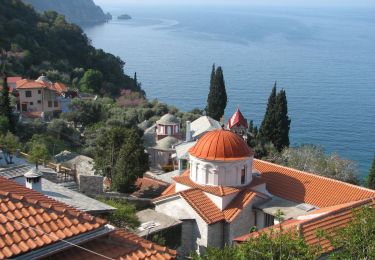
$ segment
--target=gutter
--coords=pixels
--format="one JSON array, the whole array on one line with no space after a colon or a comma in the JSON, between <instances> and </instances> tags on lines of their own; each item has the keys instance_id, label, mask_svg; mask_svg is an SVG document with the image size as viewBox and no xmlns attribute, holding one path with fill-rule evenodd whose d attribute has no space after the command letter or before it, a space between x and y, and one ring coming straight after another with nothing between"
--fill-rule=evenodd
<instances>
[{"instance_id":1,"label":"gutter","mask_svg":"<svg viewBox=\"0 0 375 260\"><path fill-rule=\"evenodd\" d=\"M114 230L113 226L107 224L107 225L101 227L92 231L81 234L64 240L64 241L59 241L47 246L42 247L39 249L33 250L27 253L14 257L13 259L25 260L32 259L39 259L44 258L73 247L70 243L71 243L78 245L95 239L106 235L110 233ZM64 242L68 240L69 243Z\"/></svg>"}]
</instances>

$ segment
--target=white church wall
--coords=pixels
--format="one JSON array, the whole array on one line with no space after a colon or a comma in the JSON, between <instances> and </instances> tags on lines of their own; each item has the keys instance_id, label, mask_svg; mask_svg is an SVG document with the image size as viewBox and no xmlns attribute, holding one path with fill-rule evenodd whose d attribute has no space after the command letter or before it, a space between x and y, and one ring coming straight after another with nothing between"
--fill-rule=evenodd
<instances>
[{"instance_id":1,"label":"white church wall","mask_svg":"<svg viewBox=\"0 0 375 260\"><path fill-rule=\"evenodd\" d=\"M238 192L231 194L227 196L222 197L214 195L210 193L205 192L205 194L209 197L212 202L214 202L217 207L221 210L225 209L228 205L233 199L235 197L238 195Z\"/></svg>"},{"instance_id":2,"label":"white church wall","mask_svg":"<svg viewBox=\"0 0 375 260\"><path fill-rule=\"evenodd\" d=\"M197 252L204 247L206 248L208 245L208 226L206 222L197 214L185 200L178 196L178 197L155 203L155 211L163 213L173 218L181 220L187 219L191 219L195 220L196 226L195 232L193 232L192 239L196 246L195 248ZM182 240L183 247L189 247L189 241Z\"/></svg>"}]
</instances>

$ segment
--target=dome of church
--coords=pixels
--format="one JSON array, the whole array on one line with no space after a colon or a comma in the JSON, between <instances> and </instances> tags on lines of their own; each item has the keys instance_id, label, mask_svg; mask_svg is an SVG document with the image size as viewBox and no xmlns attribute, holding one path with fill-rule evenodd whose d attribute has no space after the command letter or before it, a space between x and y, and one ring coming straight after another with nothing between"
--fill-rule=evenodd
<instances>
[{"instance_id":1,"label":"dome of church","mask_svg":"<svg viewBox=\"0 0 375 260\"><path fill-rule=\"evenodd\" d=\"M156 123L159 124L167 125L172 124L178 124L180 123L176 116L172 114L168 114L170 113L166 114L159 119Z\"/></svg>"},{"instance_id":2,"label":"dome of church","mask_svg":"<svg viewBox=\"0 0 375 260\"><path fill-rule=\"evenodd\" d=\"M217 130L208 132L200 138L196 144L189 150L190 155L200 159L211 161L228 161L241 160L253 156L253 151L240 136L230 131L224 130Z\"/></svg>"},{"instance_id":3,"label":"dome of church","mask_svg":"<svg viewBox=\"0 0 375 260\"><path fill-rule=\"evenodd\" d=\"M38 82L46 82L50 83L52 82L48 79L49 78L45 76L43 75L37 78L39 79L35 80Z\"/></svg>"}]
</instances>

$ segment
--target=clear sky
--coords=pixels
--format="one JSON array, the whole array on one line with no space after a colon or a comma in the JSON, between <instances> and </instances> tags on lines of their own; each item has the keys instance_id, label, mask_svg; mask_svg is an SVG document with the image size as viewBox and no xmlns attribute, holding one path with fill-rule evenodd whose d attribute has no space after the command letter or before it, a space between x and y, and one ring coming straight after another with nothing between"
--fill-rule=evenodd
<instances>
[{"instance_id":1,"label":"clear sky","mask_svg":"<svg viewBox=\"0 0 375 260\"><path fill-rule=\"evenodd\" d=\"M283 6L281 5L290 6L363 6L361 7L368 6L375 7L375 0L94 0L97 5L104 6L119 6L129 4L138 4L142 5L146 4L151 5L163 4L184 5L191 4L198 5L202 4L207 5L207 4L218 5L267 5Z\"/></svg>"}]
</instances>

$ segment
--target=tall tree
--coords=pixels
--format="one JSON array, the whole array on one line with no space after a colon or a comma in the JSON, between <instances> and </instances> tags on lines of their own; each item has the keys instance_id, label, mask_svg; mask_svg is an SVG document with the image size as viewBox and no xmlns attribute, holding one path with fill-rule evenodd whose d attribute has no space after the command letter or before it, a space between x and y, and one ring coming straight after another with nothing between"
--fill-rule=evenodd
<instances>
[{"instance_id":1,"label":"tall tree","mask_svg":"<svg viewBox=\"0 0 375 260\"><path fill-rule=\"evenodd\" d=\"M275 116L276 126L274 130L273 140L272 140L274 145L279 152L281 152L285 147L289 147L289 133L291 120L289 119L288 112L286 93L285 90L281 90L278 94L276 98L276 103Z\"/></svg>"},{"instance_id":2,"label":"tall tree","mask_svg":"<svg viewBox=\"0 0 375 260\"><path fill-rule=\"evenodd\" d=\"M207 100L206 114L214 119L219 121L224 114L225 109L227 104L227 96L222 68L219 66L215 71L215 63L212 68L210 84L210 88Z\"/></svg>"},{"instance_id":3,"label":"tall tree","mask_svg":"<svg viewBox=\"0 0 375 260\"><path fill-rule=\"evenodd\" d=\"M135 129L130 129L127 131L127 135L119 153L119 156L117 161L115 167L114 175L112 179L112 189L122 192L126 192L131 190L133 185L138 178L143 176L144 172L148 170L148 157L144 150L143 142Z\"/></svg>"},{"instance_id":4,"label":"tall tree","mask_svg":"<svg viewBox=\"0 0 375 260\"><path fill-rule=\"evenodd\" d=\"M259 130L261 137L267 141L273 142L274 133L276 126L276 99L277 95L276 94L276 82L275 82L270 95L268 101L266 112L264 118L262 122Z\"/></svg>"},{"instance_id":5,"label":"tall tree","mask_svg":"<svg viewBox=\"0 0 375 260\"><path fill-rule=\"evenodd\" d=\"M374 189L375 189L375 156L374 156L371 169L370 169L367 182L369 188Z\"/></svg>"},{"instance_id":6,"label":"tall tree","mask_svg":"<svg viewBox=\"0 0 375 260\"><path fill-rule=\"evenodd\" d=\"M88 69L84 74L79 83L81 91L84 92L99 93L101 89L103 82L103 75L100 71L92 69Z\"/></svg>"},{"instance_id":7,"label":"tall tree","mask_svg":"<svg viewBox=\"0 0 375 260\"><path fill-rule=\"evenodd\" d=\"M12 111L10 99L9 94L9 88L7 82L7 77L4 73L3 80L3 85L2 89L0 93L0 116L3 116L8 119L9 123L9 125L12 129Z\"/></svg>"}]
</instances>

